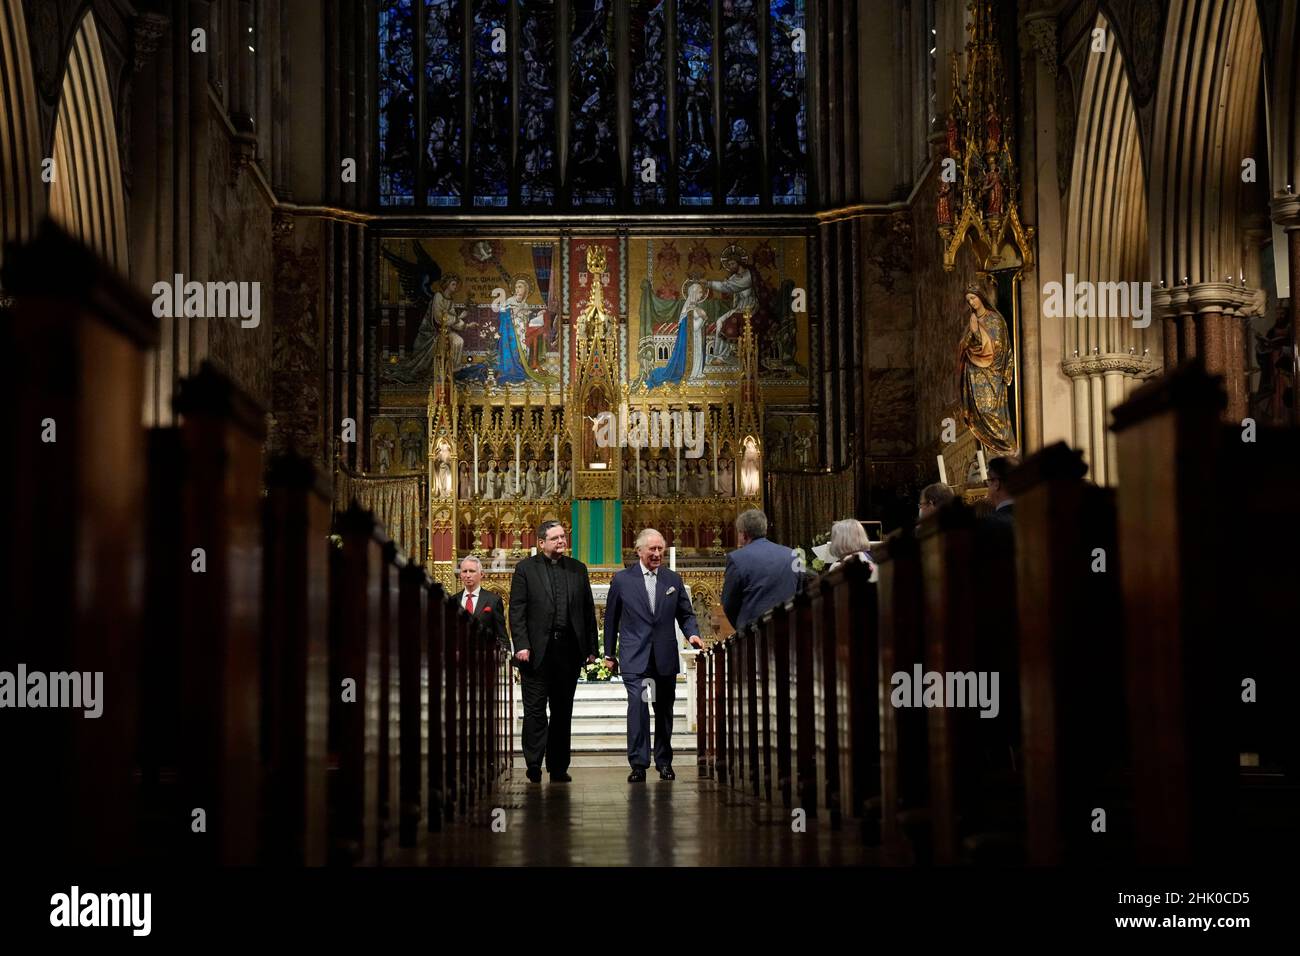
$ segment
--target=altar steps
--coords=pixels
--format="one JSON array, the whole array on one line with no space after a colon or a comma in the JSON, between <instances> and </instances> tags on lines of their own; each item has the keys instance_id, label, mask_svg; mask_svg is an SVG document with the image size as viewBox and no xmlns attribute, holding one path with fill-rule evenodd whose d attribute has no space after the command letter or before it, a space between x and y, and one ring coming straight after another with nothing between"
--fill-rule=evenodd
<instances>
[{"instance_id":1,"label":"altar steps","mask_svg":"<svg viewBox=\"0 0 1300 956\"><path fill-rule=\"evenodd\" d=\"M575 695L572 737L572 766L576 768L627 766L626 714L627 702L626 691L622 682L585 682L579 682ZM687 723L686 683L679 678L676 688L673 743L675 754L674 764L679 768L695 762L696 736ZM521 758L520 742L522 738L522 702L520 685L515 684L515 729L516 755Z\"/></svg>"}]
</instances>

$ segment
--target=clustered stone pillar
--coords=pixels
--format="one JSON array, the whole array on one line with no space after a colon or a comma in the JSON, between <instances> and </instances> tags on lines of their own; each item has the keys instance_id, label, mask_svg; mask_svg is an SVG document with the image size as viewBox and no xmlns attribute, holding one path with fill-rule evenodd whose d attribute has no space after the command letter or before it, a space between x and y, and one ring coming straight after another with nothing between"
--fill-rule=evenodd
<instances>
[{"instance_id":1,"label":"clustered stone pillar","mask_svg":"<svg viewBox=\"0 0 1300 956\"><path fill-rule=\"evenodd\" d=\"M1154 290L1153 304L1164 325L1165 360L1167 369L1200 357L1208 373L1223 377L1228 402L1224 414L1224 421L1239 422L1246 416L1247 405L1243 322L1246 307L1254 297L1254 290L1224 282L1206 282Z\"/></svg>"}]
</instances>

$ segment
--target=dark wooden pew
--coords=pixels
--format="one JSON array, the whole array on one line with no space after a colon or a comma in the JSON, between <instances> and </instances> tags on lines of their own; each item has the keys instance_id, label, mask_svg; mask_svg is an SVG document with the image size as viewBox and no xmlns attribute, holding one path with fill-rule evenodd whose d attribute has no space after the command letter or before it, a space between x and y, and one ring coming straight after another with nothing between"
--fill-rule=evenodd
<instances>
[{"instance_id":1,"label":"dark wooden pew","mask_svg":"<svg viewBox=\"0 0 1300 956\"><path fill-rule=\"evenodd\" d=\"M330 726L331 770L330 801L331 863L342 865L376 865L379 861L381 816L379 795L381 703L379 577L382 573L384 540L376 534L374 516L354 505L336 518L336 532L341 538L341 548L334 554L331 569L331 649ZM353 682L345 700L344 680Z\"/></svg>"},{"instance_id":2,"label":"dark wooden pew","mask_svg":"<svg viewBox=\"0 0 1300 956\"><path fill-rule=\"evenodd\" d=\"M932 862L932 841L930 828L928 738L925 710L894 707L891 700L893 674L912 674L915 666L923 661L922 632L923 610L919 545L909 526L894 533L873 552L878 562L879 692L881 703L881 839L886 862L897 864Z\"/></svg>"},{"instance_id":3,"label":"dark wooden pew","mask_svg":"<svg viewBox=\"0 0 1300 956\"><path fill-rule=\"evenodd\" d=\"M942 675L946 691L949 677L967 675L951 688L967 697L976 690L975 674L998 679L997 713L984 719L977 701L947 701L944 706L926 706L930 760L930 801L935 863L1014 862L1023 851L1023 785L1018 772L1018 657L1016 650L1014 542L1012 527L992 519L977 519L972 511L959 501L940 510L919 527L923 579L924 619L924 672Z\"/></svg>"},{"instance_id":4,"label":"dark wooden pew","mask_svg":"<svg viewBox=\"0 0 1300 956\"><path fill-rule=\"evenodd\" d=\"M399 576L407 561L392 541L383 537L379 572L372 581L371 601L376 602L377 612L380 680L379 769L378 797L379 801L379 863L387 862L397 849L400 814L400 671L396 603Z\"/></svg>"},{"instance_id":5,"label":"dark wooden pew","mask_svg":"<svg viewBox=\"0 0 1300 956\"><path fill-rule=\"evenodd\" d=\"M760 711L764 701L759 695L758 671L759 659L758 655L762 621L751 622L741 634L742 657L744 672L742 692L744 703L745 762L747 770L746 789L756 797L761 794L764 784L760 755L761 751L759 737L761 722Z\"/></svg>"},{"instance_id":6,"label":"dark wooden pew","mask_svg":"<svg viewBox=\"0 0 1300 956\"><path fill-rule=\"evenodd\" d=\"M755 629L757 640L755 651L757 673L757 686L756 707L761 712L756 730L758 741L758 758L757 763L762 782L760 797L771 803L774 793L774 763L773 758L775 725L772 705L773 689L770 645L772 641L775 614L771 611L765 613Z\"/></svg>"},{"instance_id":7,"label":"dark wooden pew","mask_svg":"<svg viewBox=\"0 0 1300 956\"><path fill-rule=\"evenodd\" d=\"M703 652L696 656L694 677L696 685L697 717L696 739L697 751L697 771L700 778L712 777L713 770L712 737L711 725L712 711L710 672L713 657L707 652Z\"/></svg>"},{"instance_id":8,"label":"dark wooden pew","mask_svg":"<svg viewBox=\"0 0 1300 956\"><path fill-rule=\"evenodd\" d=\"M190 572L181 575L181 789L192 825L184 840L184 858L203 863L248 864L256 862L261 799L260 726L263 574L262 499L264 412L227 378L206 362L195 376L182 381L173 405L181 418L180 432L184 461L181 523L184 548L191 559ZM206 815L206 833L194 832L200 808Z\"/></svg>"},{"instance_id":9,"label":"dark wooden pew","mask_svg":"<svg viewBox=\"0 0 1300 956\"><path fill-rule=\"evenodd\" d=\"M714 644L710 651L714 684L713 694L715 718L713 724L713 731L715 743L715 753L714 757L716 777L720 785L730 785L730 774L728 741L731 704L728 692L727 663L729 643L733 639L729 638Z\"/></svg>"},{"instance_id":10,"label":"dark wooden pew","mask_svg":"<svg viewBox=\"0 0 1300 956\"><path fill-rule=\"evenodd\" d=\"M772 716L774 764L773 799L779 799L783 808L792 809L794 799L793 752L793 740L794 728L791 705L793 698L791 643L790 639L791 623L790 604L776 609L768 620L767 667L770 677L766 710Z\"/></svg>"},{"instance_id":11,"label":"dark wooden pew","mask_svg":"<svg viewBox=\"0 0 1300 956\"><path fill-rule=\"evenodd\" d=\"M328 481L309 459L287 454L273 459L268 469L263 532L264 565L262 655L263 694L261 747L266 787L266 815L261 841L263 861L273 864L319 866L327 862L327 799L326 776L329 682L328 645L329 534L332 516Z\"/></svg>"},{"instance_id":12,"label":"dark wooden pew","mask_svg":"<svg viewBox=\"0 0 1300 956\"><path fill-rule=\"evenodd\" d=\"M427 790L431 775L425 764L430 752L430 710L425 702L429 689L425 682L431 673L429 658L428 607L430 578L420 566L408 562L399 573L398 621L400 720L400 809L399 842L403 848L414 847L418 841L420 823L428 799Z\"/></svg>"},{"instance_id":13,"label":"dark wooden pew","mask_svg":"<svg viewBox=\"0 0 1300 956\"><path fill-rule=\"evenodd\" d=\"M449 821L458 813L464 814L464 806L460 798L465 770L463 763L464 749L461 744L461 732L463 725L463 652L461 648L461 629L458 625L460 607L447 595L442 603L443 619L443 674L444 732L443 745L444 771L444 813Z\"/></svg>"},{"instance_id":14,"label":"dark wooden pew","mask_svg":"<svg viewBox=\"0 0 1300 956\"><path fill-rule=\"evenodd\" d=\"M1140 389L1114 411L1121 472L1117 508L1134 786L1134 823L1138 860L1144 863L1204 863L1282 858L1296 848L1295 703L1288 686L1297 664L1294 625L1286 597L1293 590L1300 562L1292 545L1300 522L1291 463L1300 452L1296 430L1258 429L1250 442L1243 426L1219 424L1226 399L1219 382L1194 362ZM1243 718L1267 701L1266 737L1242 738ZM1243 750L1250 745L1273 753L1252 752L1256 767L1243 766ZM1244 701L1246 680L1256 680L1257 702Z\"/></svg>"},{"instance_id":15,"label":"dark wooden pew","mask_svg":"<svg viewBox=\"0 0 1300 956\"><path fill-rule=\"evenodd\" d=\"M1116 539L1114 492L1083 481L1086 470L1081 454L1058 442L1026 460L1007 480L1015 499L1016 562L1026 815L1026 861L1032 864L1123 863L1130 859L1132 847L1132 800L1128 766L1124 694L1124 625L1119 593L1120 561ZM1105 811L1105 831L1094 830L1094 812Z\"/></svg>"},{"instance_id":16,"label":"dark wooden pew","mask_svg":"<svg viewBox=\"0 0 1300 956\"><path fill-rule=\"evenodd\" d=\"M429 583L427 587L426 607L428 642L428 681L426 710L428 731L427 788L427 818L429 831L441 831L444 818L449 818L452 810L448 794L448 743L447 720L449 712L446 702L448 691L447 658L447 607L451 600L439 583Z\"/></svg>"},{"instance_id":17,"label":"dark wooden pew","mask_svg":"<svg viewBox=\"0 0 1300 956\"><path fill-rule=\"evenodd\" d=\"M794 760L793 777L795 807L804 810L808 819L817 817L818 804L817 731L818 721L815 691L816 663L812 633L812 608L810 595L802 588L785 607L790 620L790 684L795 704L791 717L791 743Z\"/></svg>"},{"instance_id":18,"label":"dark wooden pew","mask_svg":"<svg viewBox=\"0 0 1300 956\"><path fill-rule=\"evenodd\" d=\"M870 582L870 566L852 557L823 580L824 606L822 619L829 641L825 644L828 709L826 724L828 772L835 775L826 781L827 788L838 787L837 811L867 824L862 836L878 839L878 810L867 819L867 804L880 794L878 645L878 614L876 586Z\"/></svg>"},{"instance_id":19,"label":"dark wooden pew","mask_svg":"<svg viewBox=\"0 0 1300 956\"><path fill-rule=\"evenodd\" d=\"M132 771L136 756L138 707L137 676L144 582L146 449L142 418L146 352L157 344L158 324L146 302L78 243L46 221L28 246L7 249L2 283L15 302L0 320L0 341L11 360L3 379L12 482L7 517L11 562L6 578L6 636L0 643L0 668L14 674L20 663L31 673L101 673L97 717L84 717L89 708L5 710L6 763L21 785L0 787L0 808L11 825L5 855L14 862L35 859L117 864L127 859L135 836L136 800ZM174 840L188 835L187 821L177 821Z\"/></svg>"}]
</instances>

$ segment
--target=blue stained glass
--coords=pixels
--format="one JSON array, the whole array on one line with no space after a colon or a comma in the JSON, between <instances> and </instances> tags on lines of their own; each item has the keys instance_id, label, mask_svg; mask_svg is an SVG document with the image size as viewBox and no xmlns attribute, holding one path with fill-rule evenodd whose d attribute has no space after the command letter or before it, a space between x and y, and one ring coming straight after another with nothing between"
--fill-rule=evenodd
<instances>
[{"instance_id":1,"label":"blue stained glass","mask_svg":"<svg viewBox=\"0 0 1300 956\"><path fill-rule=\"evenodd\" d=\"M463 152L463 18L461 0L424 0L426 21L425 40L425 104L427 128L425 133L426 201L430 207L457 207L461 206L464 165Z\"/></svg>"},{"instance_id":2,"label":"blue stained glass","mask_svg":"<svg viewBox=\"0 0 1300 956\"><path fill-rule=\"evenodd\" d=\"M379 61L378 94L379 130L379 182L380 204L386 206L413 205L415 198L415 172L417 162L415 20L412 0L380 0L378 17Z\"/></svg>"},{"instance_id":3,"label":"blue stained glass","mask_svg":"<svg viewBox=\"0 0 1300 956\"><path fill-rule=\"evenodd\" d=\"M477 207L505 207L509 200L509 165L511 153L511 107L508 66L508 48L507 0L478 0L474 14L472 94L473 128L472 147L473 205Z\"/></svg>"},{"instance_id":4,"label":"blue stained glass","mask_svg":"<svg viewBox=\"0 0 1300 956\"><path fill-rule=\"evenodd\" d=\"M759 205L762 180L760 136L759 28L755 0L722 0L722 49L723 144L722 159L724 201L728 205Z\"/></svg>"},{"instance_id":5,"label":"blue stained glass","mask_svg":"<svg viewBox=\"0 0 1300 956\"><path fill-rule=\"evenodd\" d=\"M711 205L714 200L714 133L713 120L711 3L707 0L679 0L677 7L678 46L677 67L677 134L679 199L682 205Z\"/></svg>"},{"instance_id":6,"label":"blue stained glass","mask_svg":"<svg viewBox=\"0 0 1300 956\"><path fill-rule=\"evenodd\" d=\"M769 133L769 162L773 203L777 205L804 205L807 200L807 70L805 0L770 0Z\"/></svg>"},{"instance_id":7,"label":"blue stained glass","mask_svg":"<svg viewBox=\"0 0 1300 956\"><path fill-rule=\"evenodd\" d=\"M570 53L571 114L570 163L573 202L577 205L612 205L616 202L618 186L618 157L615 136L616 115L616 82L614 62L613 7L611 0L573 0Z\"/></svg>"},{"instance_id":8,"label":"blue stained glass","mask_svg":"<svg viewBox=\"0 0 1300 956\"><path fill-rule=\"evenodd\" d=\"M633 201L638 205L664 205L667 200L667 83L665 71L666 53L665 0L634 0L630 14L630 55L633 73L631 86L632 146L631 180Z\"/></svg>"},{"instance_id":9,"label":"blue stained glass","mask_svg":"<svg viewBox=\"0 0 1300 956\"><path fill-rule=\"evenodd\" d=\"M523 204L553 205L556 197L555 56L555 0L519 0L521 40L520 109L520 199Z\"/></svg>"}]
</instances>

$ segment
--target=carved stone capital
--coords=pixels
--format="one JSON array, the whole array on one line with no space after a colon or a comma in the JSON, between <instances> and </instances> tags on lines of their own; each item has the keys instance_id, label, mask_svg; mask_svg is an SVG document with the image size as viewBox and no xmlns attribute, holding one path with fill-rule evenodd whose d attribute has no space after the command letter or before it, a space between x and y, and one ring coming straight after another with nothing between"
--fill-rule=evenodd
<instances>
[{"instance_id":1,"label":"carved stone capital","mask_svg":"<svg viewBox=\"0 0 1300 956\"><path fill-rule=\"evenodd\" d=\"M1300 228L1300 196L1293 192L1289 194L1282 194L1274 197L1271 203L1271 217L1273 221L1287 229L1295 229Z\"/></svg>"},{"instance_id":2,"label":"carved stone capital","mask_svg":"<svg viewBox=\"0 0 1300 956\"><path fill-rule=\"evenodd\" d=\"M160 40L165 34L170 23L169 18L158 13L142 13L135 18L133 25L133 62L134 72L140 72L151 57L156 53Z\"/></svg>"},{"instance_id":3,"label":"carved stone capital","mask_svg":"<svg viewBox=\"0 0 1300 956\"><path fill-rule=\"evenodd\" d=\"M1108 353L1104 354L1073 358L1062 362L1062 371L1068 377L1073 378L1098 376L1107 373L1120 373L1144 376L1155 373L1160 366L1148 356L1131 353Z\"/></svg>"},{"instance_id":4,"label":"carved stone capital","mask_svg":"<svg viewBox=\"0 0 1300 956\"><path fill-rule=\"evenodd\" d=\"M1026 17L1023 22L1024 35L1040 60L1053 76L1057 75L1059 67L1058 60L1057 25L1055 15L1048 11L1034 14Z\"/></svg>"}]
</instances>

